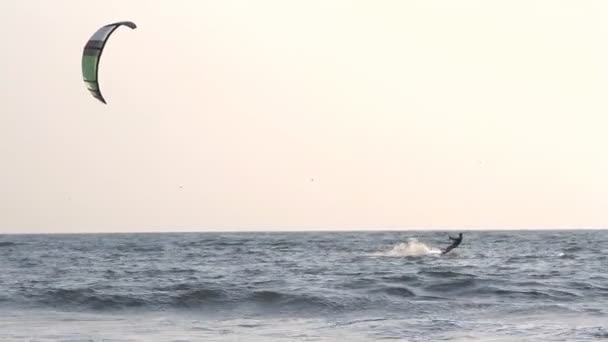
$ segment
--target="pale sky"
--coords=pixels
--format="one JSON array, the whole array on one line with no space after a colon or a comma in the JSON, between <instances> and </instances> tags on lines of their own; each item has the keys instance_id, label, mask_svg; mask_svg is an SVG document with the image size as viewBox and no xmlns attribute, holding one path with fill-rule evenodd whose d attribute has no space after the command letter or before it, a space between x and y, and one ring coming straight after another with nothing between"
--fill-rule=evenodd
<instances>
[{"instance_id":1,"label":"pale sky","mask_svg":"<svg viewBox=\"0 0 608 342\"><path fill-rule=\"evenodd\" d=\"M608 1L509 1L427 0L415 1L261 0L251 1L53 0L1 0L0 5L0 233L59 232L227 230L545 228L606 228L608 219ZM109 105L102 105L88 94L80 74L82 46L99 26L122 20L135 21L139 29L119 28L107 45L100 65L100 85Z\"/></svg>"}]
</instances>

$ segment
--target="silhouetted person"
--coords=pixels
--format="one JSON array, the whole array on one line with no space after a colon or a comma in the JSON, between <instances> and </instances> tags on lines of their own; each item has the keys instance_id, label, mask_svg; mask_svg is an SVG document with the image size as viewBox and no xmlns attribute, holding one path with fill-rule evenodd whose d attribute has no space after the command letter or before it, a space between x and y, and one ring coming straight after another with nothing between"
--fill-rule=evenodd
<instances>
[{"instance_id":1,"label":"silhouetted person","mask_svg":"<svg viewBox=\"0 0 608 342\"><path fill-rule=\"evenodd\" d=\"M458 238L456 238L449 236L449 239L453 241L451 245L446 248L442 253L442 254L446 254L453 249L459 246L459 245L462 241L463 238L462 233L459 233L459 234Z\"/></svg>"}]
</instances>

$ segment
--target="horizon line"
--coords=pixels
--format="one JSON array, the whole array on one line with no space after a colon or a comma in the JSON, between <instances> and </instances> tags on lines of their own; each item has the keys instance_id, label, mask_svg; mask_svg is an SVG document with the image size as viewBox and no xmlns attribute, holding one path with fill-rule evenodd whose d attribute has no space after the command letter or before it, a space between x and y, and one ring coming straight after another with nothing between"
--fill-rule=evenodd
<instances>
[{"instance_id":1,"label":"horizon line","mask_svg":"<svg viewBox=\"0 0 608 342\"><path fill-rule=\"evenodd\" d=\"M608 230L608 227L577 227L567 228L563 227L557 228L546 227L504 228L488 228L466 227L456 228L453 227L449 228L353 228L343 229L319 228L297 229L215 229L187 229L165 230L160 229L154 230L142 230L120 231L115 230L99 231L77 231L23 232L0 232L0 235L49 235L102 234L160 234L183 233L340 233L363 232L416 232L425 231L427 232L454 231L472 232L477 231L497 232L504 231L585 231Z\"/></svg>"}]
</instances>

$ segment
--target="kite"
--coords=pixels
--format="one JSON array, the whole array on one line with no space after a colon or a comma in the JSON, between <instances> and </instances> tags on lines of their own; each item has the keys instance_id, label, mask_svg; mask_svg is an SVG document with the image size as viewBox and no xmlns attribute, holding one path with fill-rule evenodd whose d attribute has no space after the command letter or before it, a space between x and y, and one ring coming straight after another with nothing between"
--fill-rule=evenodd
<instances>
[{"instance_id":1,"label":"kite","mask_svg":"<svg viewBox=\"0 0 608 342\"><path fill-rule=\"evenodd\" d=\"M97 30L91 37L85 45L82 58L82 71L83 79L89 92L97 99L106 105L106 101L102 95L100 89L98 79L99 64L101 56L107 41L114 31L123 25L133 29L137 27L135 23L128 21L124 21L106 25Z\"/></svg>"}]
</instances>

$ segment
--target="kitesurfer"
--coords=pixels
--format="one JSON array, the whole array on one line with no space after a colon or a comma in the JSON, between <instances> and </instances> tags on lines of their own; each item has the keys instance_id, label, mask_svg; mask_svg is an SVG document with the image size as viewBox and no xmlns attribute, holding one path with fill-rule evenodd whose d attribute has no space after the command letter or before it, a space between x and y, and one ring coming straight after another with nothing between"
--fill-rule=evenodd
<instances>
[{"instance_id":1,"label":"kitesurfer","mask_svg":"<svg viewBox=\"0 0 608 342\"><path fill-rule=\"evenodd\" d=\"M442 254L446 254L453 249L459 246L459 245L462 241L463 237L463 234L461 233L458 234L460 235L456 238L449 236L449 239L453 241L451 245L446 248L442 253Z\"/></svg>"}]
</instances>

